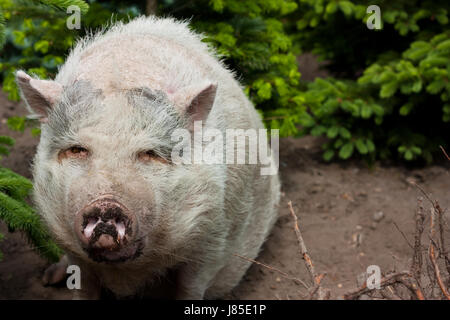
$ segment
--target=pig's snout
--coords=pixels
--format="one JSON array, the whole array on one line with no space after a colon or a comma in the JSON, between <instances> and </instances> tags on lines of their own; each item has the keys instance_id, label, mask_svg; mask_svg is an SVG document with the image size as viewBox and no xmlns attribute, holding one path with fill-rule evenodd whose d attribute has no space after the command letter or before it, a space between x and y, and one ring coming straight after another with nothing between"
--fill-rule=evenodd
<instances>
[{"instance_id":1,"label":"pig's snout","mask_svg":"<svg viewBox=\"0 0 450 320\"><path fill-rule=\"evenodd\" d=\"M75 228L77 234L86 250L90 252L95 252L100 255L103 251L119 251L131 243L136 231L136 220L134 215L121 203L114 199L103 198L93 202L79 212L76 217Z\"/></svg>"}]
</instances>

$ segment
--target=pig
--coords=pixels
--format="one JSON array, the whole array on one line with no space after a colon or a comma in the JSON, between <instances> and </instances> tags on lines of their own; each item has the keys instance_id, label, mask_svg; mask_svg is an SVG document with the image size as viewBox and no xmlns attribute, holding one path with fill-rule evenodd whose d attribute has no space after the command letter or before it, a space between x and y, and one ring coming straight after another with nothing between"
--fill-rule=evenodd
<instances>
[{"instance_id":1,"label":"pig","mask_svg":"<svg viewBox=\"0 0 450 320\"><path fill-rule=\"evenodd\" d=\"M214 128L223 132L231 128L259 130L264 128L261 117L245 94L235 75L203 40L203 36L191 30L188 22L171 18L139 17L127 23L116 22L104 30L79 40L59 70L54 80L42 80L21 70L16 72L16 80L31 116L41 122L41 137L32 166L34 186L32 200L53 238L66 254L58 264L49 268L44 277L49 283L64 276L67 265L78 265L81 271L81 288L73 291L76 299L99 299L104 287L119 298L133 296L170 272L174 274L175 299L216 299L226 296L241 280L252 262L236 255L255 259L277 219L280 194L279 174L261 175L262 164L225 164L173 163L170 152L174 149L173 133L178 129L193 130L195 122L201 121L202 128Z\"/></svg>"}]
</instances>

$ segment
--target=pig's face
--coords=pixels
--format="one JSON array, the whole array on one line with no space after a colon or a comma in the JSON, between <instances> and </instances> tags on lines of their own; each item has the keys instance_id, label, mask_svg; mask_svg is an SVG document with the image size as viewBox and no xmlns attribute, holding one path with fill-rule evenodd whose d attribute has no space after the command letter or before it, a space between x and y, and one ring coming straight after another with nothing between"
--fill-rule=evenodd
<instances>
[{"instance_id":1,"label":"pig's face","mask_svg":"<svg viewBox=\"0 0 450 320\"><path fill-rule=\"evenodd\" d=\"M189 128L190 116L182 113L164 92L145 89L125 90L107 95L95 89L86 81L78 81L72 86L62 89L46 116L42 129L41 140L34 163L34 190L35 202L55 238L65 250L82 259L97 263L138 263L140 259L156 259L155 263L169 264L174 250L186 244L195 233L196 221L200 223L202 213L209 209L205 203L207 195L190 191L205 188L205 182L199 182L197 166L174 165L171 160L171 151L176 141L172 141L171 134L178 128Z\"/></svg>"}]
</instances>

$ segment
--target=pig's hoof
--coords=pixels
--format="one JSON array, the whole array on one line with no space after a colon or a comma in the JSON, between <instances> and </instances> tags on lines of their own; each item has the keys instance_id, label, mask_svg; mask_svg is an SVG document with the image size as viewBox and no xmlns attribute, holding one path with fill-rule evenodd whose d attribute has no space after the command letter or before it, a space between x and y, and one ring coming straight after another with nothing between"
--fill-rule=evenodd
<instances>
[{"instance_id":1,"label":"pig's hoof","mask_svg":"<svg viewBox=\"0 0 450 320\"><path fill-rule=\"evenodd\" d=\"M67 278L68 274L67 273L68 261L66 256L63 256L59 262L51 265L46 269L42 278L42 281L44 286L55 285L63 281Z\"/></svg>"}]
</instances>

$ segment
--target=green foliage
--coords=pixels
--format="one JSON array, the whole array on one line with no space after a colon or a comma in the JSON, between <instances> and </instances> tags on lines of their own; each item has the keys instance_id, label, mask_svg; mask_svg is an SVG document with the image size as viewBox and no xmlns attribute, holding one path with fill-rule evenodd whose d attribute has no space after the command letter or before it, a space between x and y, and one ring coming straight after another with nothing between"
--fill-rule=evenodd
<instances>
[{"instance_id":1,"label":"green foliage","mask_svg":"<svg viewBox=\"0 0 450 320\"><path fill-rule=\"evenodd\" d=\"M5 136L0 136L0 159L2 158L2 154L4 156L9 154L9 147L13 146L15 142L12 138Z\"/></svg>"},{"instance_id":2,"label":"green foliage","mask_svg":"<svg viewBox=\"0 0 450 320\"><path fill-rule=\"evenodd\" d=\"M21 69L42 79L55 77L58 67L64 62L64 57L75 42L76 38L84 35L87 28L95 29L111 21L112 14L117 19L125 20L135 16L140 12L133 6L125 6L121 4L92 2L89 6L85 1L77 0L0 0L0 12L3 11L6 22L5 36L6 40L0 60L0 74L3 79L3 90L7 93L10 100L18 101L20 98L14 75L17 70ZM80 7L81 17L81 30L69 30L66 26L66 19L70 16L65 11L71 4Z\"/></svg>"},{"instance_id":3,"label":"green foliage","mask_svg":"<svg viewBox=\"0 0 450 320\"><path fill-rule=\"evenodd\" d=\"M0 9L0 48L2 48L4 44L5 40L5 19L2 11Z\"/></svg>"},{"instance_id":4,"label":"green foliage","mask_svg":"<svg viewBox=\"0 0 450 320\"><path fill-rule=\"evenodd\" d=\"M7 123L8 127L12 130L22 132L25 130L26 118L24 117L19 117L16 116L8 118Z\"/></svg>"},{"instance_id":5,"label":"green foliage","mask_svg":"<svg viewBox=\"0 0 450 320\"><path fill-rule=\"evenodd\" d=\"M15 173L8 169L0 167L0 220L6 223L10 231L19 230L25 232L32 246L44 257L52 261L57 261L61 252L59 248L52 242L39 217L30 206L27 205L26 198L30 193L32 186L31 182L27 179ZM5 155L9 154L8 147L14 145L14 140L6 136L0 136L0 154ZM0 242L4 236L0 233ZM0 261L2 258L2 254L0 251Z\"/></svg>"},{"instance_id":6,"label":"green foliage","mask_svg":"<svg viewBox=\"0 0 450 320\"><path fill-rule=\"evenodd\" d=\"M58 261L61 251L50 238L39 217L30 206L26 204L25 199L28 195L32 187L31 182L25 178L5 168L0 168L0 219L5 222L10 231L19 230L25 232L31 245L44 257L53 262Z\"/></svg>"},{"instance_id":7,"label":"green foliage","mask_svg":"<svg viewBox=\"0 0 450 320\"><path fill-rule=\"evenodd\" d=\"M308 89L304 96L309 112L312 116L312 121L303 126L303 130L315 136L325 135L329 140L324 146L325 151L322 157L328 161L337 156L342 159L347 159L357 153L364 156L370 156L376 151L373 131L377 124L382 122L384 112L384 108L375 100L371 98L365 99L359 98L362 94L359 87L354 85L351 81L343 81L332 79L323 80L319 78L308 85Z\"/></svg>"},{"instance_id":8,"label":"green foliage","mask_svg":"<svg viewBox=\"0 0 450 320\"><path fill-rule=\"evenodd\" d=\"M43 4L49 7L65 10L71 6L76 6L80 8L80 12L84 14L88 12L89 8L89 6L85 1L79 0L34 0L35 3L38 3Z\"/></svg>"},{"instance_id":9,"label":"green foliage","mask_svg":"<svg viewBox=\"0 0 450 320\"><path fill-rule=\"evenodd\" d=\"M302 95L309 115L314 120L302 126L302 134L325 135L329 140L324 145L323 158L328 161L334 158L360 157L369 161L397 157L406 161L419 160L432 161L434 154L439 152L439 145L448 145L448 133L450 118L450 73L450 32L448 21L449 3L442 1L364 1L300 0L298 11L292 16L296 22L292 28L302 31L293 37L293 42L304 50L316 53L321 59L330 61L326 67L334 77L318 79L307 85ZM380 5L382 22L382 30L369 30L365 24L367 19L366 8L373 4Z\"/></svg>"},{"instance_id":10,"label":"green foliage","mask_svg":"<svg viewBox=\"0 0 450 320\"><path fill-rule=\"evenodd\" d=\"M7 125L10 130L21 132L24 132L26 128L30 128L31 135L34 137L38 137L40 135L41 129L38 127L36 127L36 122L35 120L31 120L24 117L12 116L14 117L9 117L7 120Z\"/></svg>"}]
</instances>

